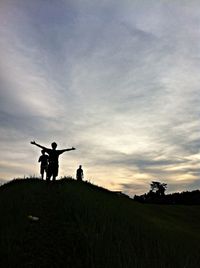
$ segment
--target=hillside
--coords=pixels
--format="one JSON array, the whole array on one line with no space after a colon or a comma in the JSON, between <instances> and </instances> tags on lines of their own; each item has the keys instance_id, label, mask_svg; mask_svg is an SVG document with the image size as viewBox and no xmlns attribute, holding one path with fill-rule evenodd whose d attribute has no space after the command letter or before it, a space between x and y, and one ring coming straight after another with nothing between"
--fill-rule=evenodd
<instances>
[{"instance_id":1,"label":"hillside","mask_svg":"<svg viewBox=\"0 0 200 268\"><path fill-rule=\"evenodd\" d=\"M17 180L0 187L0 211L1 215L0 228L0 267L59 267L88 268L92 267L97 268L129 268L165 267L172 268L200 268L200 206L180 206L140 204L130 199L122 197L103 189L85 182L79 183L74 180L62 180L49 184L44 181L27 179L28 180ZM32 221L29 216L39 217L39 221Z\"/></svg>"}]
</instances>

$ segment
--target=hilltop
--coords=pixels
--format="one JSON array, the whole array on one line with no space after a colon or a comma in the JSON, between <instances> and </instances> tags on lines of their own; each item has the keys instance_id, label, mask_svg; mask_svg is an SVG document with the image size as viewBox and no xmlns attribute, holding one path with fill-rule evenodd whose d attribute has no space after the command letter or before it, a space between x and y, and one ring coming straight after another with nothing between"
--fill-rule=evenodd
<instances>
[{"instance_id":1,"label":"hilltop","mask_svg":"<svg viewBox=\"0 0 200 268\"><path fill-rule=\"evenodd\" d=\"M0 187L0 211L1 215L0 228L0 267L39 267L108 268L132 268L136 267L169 268L198 268L200 264L200 258L199 254L200 248L200 206L188 206L140 204L132 200L86 182L78 182L74 180L61 180L48 184L44 181L34 179L14 180ZM36 217L35 221L30 217Z\"/></svg>"}]
</instances>

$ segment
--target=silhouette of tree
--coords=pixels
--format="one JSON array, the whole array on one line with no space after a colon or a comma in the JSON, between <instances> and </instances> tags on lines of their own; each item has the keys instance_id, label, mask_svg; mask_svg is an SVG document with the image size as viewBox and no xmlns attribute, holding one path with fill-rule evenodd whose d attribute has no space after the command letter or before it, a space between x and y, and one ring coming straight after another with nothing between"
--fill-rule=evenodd
<instances>
[{"instance_id":1,"label":"silhouette of tree","mask_svg":"<svg viewBox=\"0 0 200 268\"><path fill-rule=\"evenodd\" d=\"M136 195L132 198L136 201L143 203L163 204L167 204L196 205L200 205L200 190L196 190L189 192L190 191L181 192L177 192L164 195L167 187L167 184L155 181L153 181L150 185L151 188L149 192L141 195L140 196Z\"/></svg>"},{"instance_id":2,"label":"silhouette of tree","mask_svg":"<svg viewBox=\"0 0 200 268\"><path fill-rule=\"evenodd\" d=\"M151 185L150 183L151 191L150 189L149 193L151 196L153 192L154 193L158 196L163 196L165 195L166 187L167 189L167 185L168 184L155 181L152 181Z\"/></svg>"}]
</instances>

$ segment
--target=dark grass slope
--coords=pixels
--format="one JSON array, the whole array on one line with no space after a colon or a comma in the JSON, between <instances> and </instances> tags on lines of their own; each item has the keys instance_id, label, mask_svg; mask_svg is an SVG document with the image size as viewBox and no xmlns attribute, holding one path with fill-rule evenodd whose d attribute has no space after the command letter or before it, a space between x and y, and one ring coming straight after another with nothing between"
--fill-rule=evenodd
<instances>
[{"instance_id":1,"label":"dark grass slope","mask_svg":"<svg viewBox=\"0 0 200 268\"><path fill-rule=\"evenodd\" d=\"M79 183L73 180L62 180L47 185L45 181L35 180L17 180L0 187L0 211L1 215L0 228L0 267L36 267L81 267L110 268L114 267L127 268L142 267L163 268L200 268L200 206L176 206L140 204L124 197L120 197L106 190L87 183ZM27 217L30 215L39 217L39 221L32 221Z\"/></svg>"}]
</instances>

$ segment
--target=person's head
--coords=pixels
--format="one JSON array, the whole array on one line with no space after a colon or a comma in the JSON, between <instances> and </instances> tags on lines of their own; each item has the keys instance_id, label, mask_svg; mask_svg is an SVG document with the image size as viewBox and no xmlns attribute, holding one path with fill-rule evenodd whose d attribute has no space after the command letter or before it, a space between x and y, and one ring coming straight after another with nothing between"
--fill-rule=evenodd
<instances>
[{"instance_id":1,"label":"person's head","mask_svg":"<svg viewBox=\"0 0 200 268\"><path fill-rule=\"evenodd\" d=\"M45 150L41 150L41 152L44 156L45 153Z\"/></svg>"},{"instance_id":2,"label":"person's head","mask_svg":"<svg viewBox=\"0 0 200 268\"><path fill-rule=\"evenodd\" d=\"M55 142L54 141L51 145L53 150L55 150L57 147L57 143Z\"/></svg>"},{"instance_id":3,"label":"person's head","mask_svg":"<svg viewBox=\"0 0 200 268\"><path fill-rule=\"evenodd\" d=\"M82 167L82 165L79 165L80 170Z\"/></svg>"}]
</instances>

